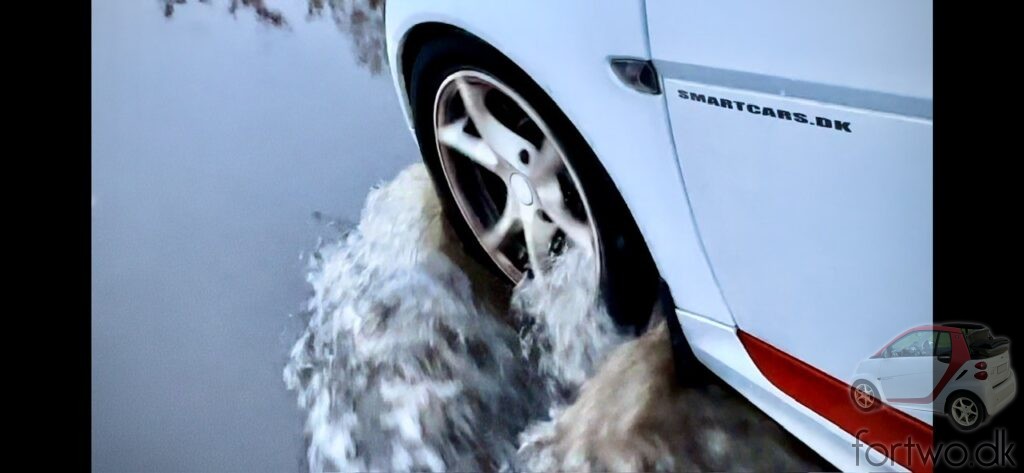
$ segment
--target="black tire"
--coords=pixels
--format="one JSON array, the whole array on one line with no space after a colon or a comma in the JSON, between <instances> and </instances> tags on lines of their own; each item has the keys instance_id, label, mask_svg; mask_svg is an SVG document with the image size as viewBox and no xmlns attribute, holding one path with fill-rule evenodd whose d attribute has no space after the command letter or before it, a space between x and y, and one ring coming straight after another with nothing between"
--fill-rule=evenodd
<instances>
[{"instance_id":1,"label":"black tire","mask_svg":"<svg viewBox=\"0 0 1024 473\"><path fill-rule=\"evenodd\" d=\"M453 33L427 42L417 53L410 71L409 94L416 134L424 161L429 170L443 204L448 219L469 254L497 274L506 277L488 256L461 215L445 179L436 147L433 125L433 107L436 94L445 78L460 70L477 70L497 78L513 89L539 113L559 142L588 197L591 211L597 231L603 266L601 270L601 295L611 316L624 328L639 334L648 322L658 289L658 273L644 241L617 189L582 136L555 104L530 77L500 52L469 35Z\"/></svg>"},{"instance_id":2,"label":"black tire","mask_svg":"<svg viewBox=\"0 0 1024 473\"><path fill-rule=\"evenodd\" d=\"M960 431L969 432L977 429L980 425L984 423L987 417L987 413L985 406L977 396L970 392L966 391L958 391L951 394L947 400L944 411L952 425ZM961 398L969 400L977 405L978 414L974 422L968 425L961 424L955 420L952 408L956 400Z\"/></svg>"},{"instance_id":3,"label":"black tire","mask_svg":"<svg viewBox=\"0 0 1024 473\"><path fill-rule=\"evenodd\" d=\"M850 388L851 400L858 409L864 412L871 412L877 410L882 403L877 387L870 382L862 379L854 382ZM862 385L869 387L872 394L873 400L869 405L862 405L857 399L858 388Z\"/></svg>"}]
</instances>

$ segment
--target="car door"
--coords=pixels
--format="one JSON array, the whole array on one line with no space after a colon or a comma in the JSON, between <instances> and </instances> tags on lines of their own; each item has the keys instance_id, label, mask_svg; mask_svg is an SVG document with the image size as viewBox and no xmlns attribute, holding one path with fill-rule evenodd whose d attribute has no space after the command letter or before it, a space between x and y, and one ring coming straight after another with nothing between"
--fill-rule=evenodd
<instances>
[{"instance_id":1,"label":"car door","mask_svg":"<svg viewBox=\"0 0 1024 473\"><path fill-rule=\"evenodd\" d=\"M932 5L926 0L867 0L832 2L784 0L770 2L646 0L651 56L662 79L667 113L685 186L701 241L725 300L740 329L840 379L848 379L863 356L909 327L932 323Z\"/></svg>"},{"instance_id":2,"label":"car door","mask_svg":"<svg viewBox=\"0 0 1024 473\"><path fill-rule=\"evenodd\" d=\"M909 333L894 342L886 349L879 373L879 382L887 402L898 403L911 399L926 397L930 395L934 386L933 379L934 350L933 343L935 332L922 330Z\"/></svg>"}]
</instances>

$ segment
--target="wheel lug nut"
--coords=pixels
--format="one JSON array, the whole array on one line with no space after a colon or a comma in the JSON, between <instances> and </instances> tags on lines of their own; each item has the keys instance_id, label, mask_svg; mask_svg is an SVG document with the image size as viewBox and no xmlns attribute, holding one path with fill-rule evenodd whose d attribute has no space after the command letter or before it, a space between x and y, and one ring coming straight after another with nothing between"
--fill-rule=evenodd
<instances>
[{"instance_id":1,"label":"wheel lug nut","mask_svg":"<svg viewBox=\"0 0 1024 473\"><path fill-rule=\"evenodd\" d=\"M519 151L519 157L520 161L524 164L529 164L529 155L526 149Z\"/></svg>"}]
</instances>

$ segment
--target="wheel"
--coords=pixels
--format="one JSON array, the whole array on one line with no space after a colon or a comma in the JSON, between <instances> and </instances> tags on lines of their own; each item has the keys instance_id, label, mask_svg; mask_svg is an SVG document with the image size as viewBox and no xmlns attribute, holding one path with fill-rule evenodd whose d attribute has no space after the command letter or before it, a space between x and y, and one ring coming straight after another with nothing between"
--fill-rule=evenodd
<instances>
[{"instance_id":1,"label":"wheel","mask_svg":"<svg viewBox=\"0 0 1024 473\"><path fill-rule=\"evenodd\" d=\"M859 380L851 386L851 397L855 405L859 409L866 412L874 410L880 405L880 394L873 384L865 380Z\"/></svg>"},{"instance_id":2,"label":"wheel","mask_svg":"<svg viewBox=\"0 0 1024 473\"><path fill-rule=\"evenodd\" d=\"M985 419L987 414L984 406L978 397L971 393L964 391L953 393L947 402L946 409L946 413L954 427L962 431L970 431L976 429Z\"/></svg>"},{"instance_id":3,"label":"wheel","mask_svg":"<svg viewBox=\"0 0 1024 473\"><path fill-rule=\"evenodd\" d=\"M600 293L613 319L638 333L648 320L658 289L658 271L626 206L589 146L557 106L525 73L497 51L472 37L455 34L428 42L419 51L411 68L409 88L417 140L450 222L469 253L514 284L528 277L544 277L554 258L572 244L591 254L601 282Z\"/></svg>"}]
</instances>

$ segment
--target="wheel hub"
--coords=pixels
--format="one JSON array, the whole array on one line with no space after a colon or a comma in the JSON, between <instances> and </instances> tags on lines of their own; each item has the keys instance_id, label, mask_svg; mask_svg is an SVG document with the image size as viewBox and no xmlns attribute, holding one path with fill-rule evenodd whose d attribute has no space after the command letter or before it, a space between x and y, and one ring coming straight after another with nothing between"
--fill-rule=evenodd
<instances>
[{"instance_id":1,"label":"wheel hub","mask_svg":"<svg viewBox=\"0 0 1024 473\"><path fill-rule=\"evenodd\" d=\"M509 180L509 186L520 203L525 206L529 206L533 204L533 195L534 193L531 185L527 179L522 174L514 173Z\"/></svg>"}]
</instances>

